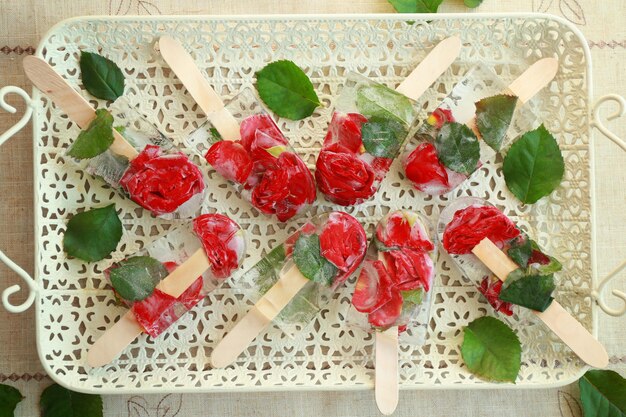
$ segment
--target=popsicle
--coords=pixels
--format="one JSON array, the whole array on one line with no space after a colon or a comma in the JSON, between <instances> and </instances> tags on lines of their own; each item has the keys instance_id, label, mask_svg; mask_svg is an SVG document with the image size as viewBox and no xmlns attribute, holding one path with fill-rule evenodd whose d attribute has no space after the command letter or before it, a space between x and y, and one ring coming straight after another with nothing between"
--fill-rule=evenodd
<instances>
[{"instance_id":1,"label":"popsicle","mask_svg":"<svg viewBox=\"0 0 626 417\"><path fill-rule=\"evenodd\" d=\"M471 279L482 279L479 289L496 309L507 314L512 306L502 304L503 300L527 307L587 364L600 368L606 367L608 363L608 355L604 347L573 317L551 296L555 286L551 275L561 269L561 264L554 258L548 255L504 214L486 201L476 198L464 198L453 201L441 214L438 225L438 232L443 247L450 255L466 276ZM504 284L495 288L490 276L492 273Z\"/></svg>"},{"instance_id":2,"label":"popsicle","mask_svg":"<svg viewBox=\"0 0 626 417\"><path fill-rule=\"evenodd\" d=\"M386 415L392 414L398 404L398 354L399 334L405 331L408 326L427 326L429 315L429 298L435 274L434 260L436 256L436 248L434 242L434 229L428 221L415 212L404 210L397 210L389 213L379 222L368 249L352 298L352 305L347 315L348 323L364 328L369 331L375 331L376 339L375 363L376 376L375 380L376 400L379 410ZM424 343L422 338L412 343Z\"/></svg>"},{"instance_id":3,"label":"popsicle","mask_svg":"<svg viewBox=\"0 0 626 417\"><path fill-rule=\"evenodd\" d=\"M336 288L348 278L357 269L364 257L367 247L367 239L364 229L355 218L344 212L334 211L315 216L288 238L284 243L273 250L261 262L264 269L281 270L275 275L277 279L246 315L238 322L214 348L211 359L213 366L224 367L235 361L242 352L285 308L291 300L313 287ZM262 268L254 268L255 272ZM265 273L264 278L269 274Z\"/></svg>"},{"instance_id":4,"label":"popsicle","mask_svg":"<svg viewBox=\"0 0 626 417\"><path fill-rule=\"evenodd\" d=\"M395 91L381 84L377 83L355 73L350 73L339 97L316 163L315 175L318 187L328 200L340 205L348 206L364 202L375 194L390 168L402 145L417 114L415 102L440 75L449 67L459 54L461 46L460 38L450 37L440 42L398 87Z\"/></svg>"},{"instance_id":5,"label":"popsicle","mask_svg":"<svg viewBox=\"0 0 626 417\"><path fill-rule=\"evenodd\" d=\"M512 138L532 129L536 118L529 107L522 105L527 102L553 79L558 69L558 61L553 58L545 58L536 62L507 87L491 70L482 65L475 66L431 114L408 143L401 157L405 175L415 188L430 195L438 195L448 193L465 181L482 165L481 159L489 160L494 158L496 152L510 144Z\"/></svg>"},{"instance_id":6,"label":"popsicle","mask_svg":"<svg viewBox=\"0 0 626 417\"><path fill-rule=\"evenodd\" d=\"M243 198L264 214L274 216L280 221L286 221L307 208L317 198L312 174L271 117L249 89L245 89L225 105L206 80L191 57L177 40L169 37L160 37L159 48L164 58L206 115L209 120L187 139L187 144L201 154L223 178L231 182Z\"/></svg>"},{"instance_id":7,"label":"popsicle","mask_svg":"<svg viewBox=\"0 0 626 417\"><path fill-rule=\"evenodd\" d=\"M181 227L154 242L137 256L130 257L113 265L105 271L105 275L113 287L117 298L129 308L128 312L99 338L88 352L87 363L94 367L105 365L111 361L143 331L156 338L214 289L240 266L245 254L245 242L243 231L236 222L221 214L204 214L194 219L192 223ZM146 281L157 284L153 291L149 292L151 286L146 286Z\"/></svg>"},{"instance_id":8,"label":"popsicle","mask_svg":"<svg viewBox=\"0 0 626 417\"><path fill-rule=\"evenodd\" d=\"M111 113L114 117L113 143L106 151L92 158L75 161L90 174L101 177L114 187L119 189L132 200L155 215L166 218L191 218L199 214L205 188L205 183L201 170L184 154L176 150L170 140L132 108L126 98L120 98L110 107ZM96 113L92 106L41 58L31 56L24 59L24 70L29 79L58 106L64 110L72 120L83 129L87 129L96 118ZM75 159L68 155L70 161Z\"/></svg>"}]
</instances>

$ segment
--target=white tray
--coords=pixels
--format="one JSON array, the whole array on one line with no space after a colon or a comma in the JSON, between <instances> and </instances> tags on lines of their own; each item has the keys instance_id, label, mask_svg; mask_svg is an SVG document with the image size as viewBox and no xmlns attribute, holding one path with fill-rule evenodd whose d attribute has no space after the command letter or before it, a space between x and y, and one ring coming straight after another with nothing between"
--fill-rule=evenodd
<instances>
[{"instance_id":1,"label":"white tray","mask_svg":"<svg viewBox=\"0 0 626 417\"><path fill-rule=\"evenodd\" d=\"M538 58L558 56L561 67L555 81L536 98L535 104L548 128L557 136L564 154L567 174L560 189L531 207L521 207L506 189L497 165L487 164L472 177L471 194L495 202L565 264L556 298L596 336L597 322L593 216L593 187L590 53L581 32L564 21L548 15L388 15L216 17L91 17L71 19L57 24L43 39L36 52L72 83L80 86L77 51L98 50L118 63L126 73L128 99L180 144L204 118L151 44L164 33L183 39L218 91L229 97L254 82L254 72L271 60L292 59L308 72L325 106L303 122L280 120L280 125L312 169L336 96L346 71L353 70L395 86L440 39L458 34L465 44L460 59L423 98L424 109L431 110L474 63L485 62L508 82ZM373 387L372 336L343 326L338 314L349 302L350 287L345 287L299 338L289 339L274 326L259 337L231 368L211 370L207 360L212 347L249 307L246 292L226 288L215 292L156 341L142 335L114 364L96 370L85 367L86 349L125 312L117 306L100 273L112 260L89 264L64 257L61 242L66 218L78 209L116 202L127 230L113 260L118 260L166 232L172 223L154 218L104 185L63 161L64 148L76 137L79 128L36 89L31 100L20 88L8 87L0 91L0 103L6 110L4 95L17 92L30 104L20 123L0 138L0 144L24 125L33 112L35 171L35 280L0 253L1 258L22 275L31 292L24 304L14 307L7 297L20 289L14 285L3 294L4 307L15 312L26 310L35 301L38 351L43 365L53 379L77 391L108 393L136 393L186 391L353 389ZM459 352L464 324L492 310L462 278L446 255L440 254L428 341L423 347L401 345L400 381L402 389L443 388L543 387L571 383L585 370L583 363L526 312L517 319L506 319L519 335L523 344L523 364L517 384L494 385L477 380L465 368ZM233 216L248 232L250 249L244 270L254 264L262 254L294 230L303 218L279 227L238 198L218 176L211 172L208 206ZM422 210L433 222L449 198L425 196L413 191L400 174L395 162L376 199L348 210L370 228L390 207ZM334 207L320 197L315 211ZM459 188L453 196L469 195L467 188Z\"/></svg>"}]
</instances>

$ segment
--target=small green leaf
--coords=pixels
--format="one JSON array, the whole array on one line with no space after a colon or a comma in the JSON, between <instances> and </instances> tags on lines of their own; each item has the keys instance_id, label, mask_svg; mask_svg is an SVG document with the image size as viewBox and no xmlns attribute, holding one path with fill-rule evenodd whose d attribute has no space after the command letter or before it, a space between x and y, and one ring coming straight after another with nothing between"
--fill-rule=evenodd
<instances>
[{"instance_id":1,"label":"small green leaf","mask_svg":"<svg viewBox=\"0 0 626 417\"><path fill-rule=\"evenodd\" d=\"M321 104L310 80L304 72L292 62L287 60L272 62L256 73L257 80L256 87L260 97L267 106L279 116L294 120L299 120L311 115L315 109Z\"/></svg>"},{"instance_id":2,"label":"small green leaf","mask_svg":"<svg viewBox=\"0 0 626 417\"><path fill-rule=\"evenodd\" d=\"M614 371L608 370L588 370L579 380L580 396L584 413L584 417L622 417L626 416L626 380L621 375Z\"/></svg>"},{"instance_id":3,"label":"small green leaf","mask_svg":"<svg viewBox=\"0 0 626 417\"><path fill-rule=\"evenodd\" d=\"M391 5L395 8L397 12L402 13L436 13L439 7L443 0L388 0Z\"/></svg>"},{"instance_id":4,"label":"small green leaf","mask_svg":"<svg viewBox=\"0 0 626 417\"><path fill-rule=\"evenodd\" d=\"M332 285L335 276L337 272L337 267L321 255L320 244L319 237L315 234L308 235L301 233L294 246L293 253L293 258L295 263L300 271L306 278L318 283L328 286Z\"/></svg>"},{"instance_id":5,"label":"small green leaf","mask_svg":"<svg viewBox=\"0 0 626 417\"><path fill-rule=\"evenodd\" d=\"M358 89L356 95L356 105L359 112L368 118L395 120L407 127L411 125L415 117L415 111L412 103L409 98L385 86L378 84L373 84L369 85L365 85Z\"/></svg>"},{"instance_id":6,"label":"small green leaf","mask_svg":"<svg viewBox=\"0 0 626 417\"><path fill-rule=\"evenodd\" d=\"M3 384L0 384L0 417L14 417L14 412L17 406L22 400L24 398L21 394L19 390L11 386Z\"/></svg>"},{"instance_id":7,"label":"small green leaf","mask_svg":"<svg viewBox=\"0 0 626 417\"><path fill-rule=\"evenodd\" d=\"M85 159L92 158L106 151L114 141L112 129L113 117L110 112L104 109L98 109L96 112L96 118L92 120L87 128L81 131L79 135L68 151L68 155L80 159Z\"/></svg>"},{"instance_id":8,"label":"small green leaf","mask_svg":"<svg viewBox=\"0 0 626 417\"><path fill-rule=\"evenodd\" d=\"M485 98L476 103L476 125L483 139L494 150L499 151L507 131L511 123L517 102L517 97L504 94Z\"/></svg>"},{"instance_id":9,"label":"small green leaf","mask_svg":"<svg viewBox=\"0 0 626 417\"><path fill-rule=\"evenodd\" d=\"M372 118L362 125L362 142L367 152L377 157L394 158L397 154L403 141L406 137L407 133L402 124L394 120Z\"/></svg>"},{"instance_id":10,"label":"small green leaf","mask_svg":"<svg viewBox=\"0 0 626 417\"><path fill-rule=\"evenodd\" d=\"M484 0L464 0L464 3L466 7L471 8L475 8L479 6L483 1Z\"/></svg>"},{"instance_id":11,"label":"small green leaf","mask_svg":"<svg viewBox=\"0 0 626 417\"><path fill-rule=\"evenodd\" d=\"M543 125L533 131L527 132L514 142L503 161L503 172L506 184L510 191L523 203L531 204L548 195L560 185L564 172L564 164L560 149L555 139Z\"/></svg>"},{"instance_id":12,"label":"small green leaf","mask_svg":"<svg viewBox=\"0 0 626 417\"><path fill-rule=\"evenodd\" d=\"M98 261L104 258L114 251L121 238L123 230L121 222L116 214L115 203L105 207L93 209L74 215L69 221L63 239L63 247L65 252L70 256L78 258L88 262Z\"/></svg>"},{"instance_id":13,"label":"small green leaf","mask_svg":"<svg viewBox=\"0 0 626 417\"><path fill-rule=\"evenodd\" d=\"M276 145L278 146L275 146L265 149L269 154L276 158L278 158L279 157L281 153L285 152L287 150L285 146L280 145Z\"/></svg>"},{"instance_id":14,"label":"small green leaf","mask_svg":"<svg viewBox=\"0 0 626 417\"><path fill-rule=\"evenodd\" d=\"M100 395L84 394L71 391L57 384L52 384L43 391L40 400L41 417L103 417L103 403Z\"/></svg>"},{"instance_id":15,"label":"small green leaf","mask_svg":"<svg viewBox=\"0 0 626 417\"><path fill-rule=\"evenodd\" d=\"M223 138L217 129L213 127L212 126L209 130L210 134L210 143L213 144L222 140L223 140Z\"/></svg>"},{"instance_id":16,"label":"small green leaf","mask_svg":"<svg viewBox=\"0 0 626 417\"><path fill-rule=\"evenodd\" d=\"M402 291L401 294L403 298L403 305L410 305L412 309L412 307L422 304L424 293L423 288L418 288L413 290L407 291Z\"/></svg>"},{"instance_id":17,"label":"small green leaf","mask_svg":"<svg viewBox=\"0 0 626 417\"><path fill-rule=\"evenodd\" d=\"M464 328L464 339L461 348L461 354L466 365L472 374L489 381L503 381L514 382L519 372L521 364L521 344L514 332L504 323L496 318L487 316L476 319Z\"/></svg>"},{"instance_id":18,"label":"small green leaf","mask_svg":"<svg viewBox=\"0 0 626 417\"><path fill-rule=\"evenodd\" d=\"M522 233L518 238L513 240L511 246L507 251L507 255L518 265L522 268L526 268L532 253L532 248L530 239Z\"/></svg>"},{"instance_id":19,"label":"small green leaf","mask_svg":"<svg viewBox=\"0 0 626 417\"><path fill-rule=\"evenodd\" d=\"M83 51L80 58L80 65L82 81L87 91L95 97L106 100L115 100L124 94L124 75L118 66L112 61L97 54Z\"/></svg>"},{"instance_id":20,"label":"small green leaf","mask_svg":"<svg viewBox=\"0 0 626 417\"><path fill-rule=\"evenodd\" d=\"M444 124L437 135L435 143L439 159L442 163L452 170L468 175L475 171L480 157L480 147L477 139L473 131L466 125L454 122L450 122Z\"/></svg>"},{"instance_id":21,"label":"small green leaf","mask_svg":"<svg viewBox=\"0 0 626 417\"><path fill-rule=\"evenodd\" d=\"M260 294L264 294L280 279L278 274L286 257L283 243L271 251L263 258L242 276L241 280L246 281L251 280L259 290Z\"/></svg>"},{"instance_id":22,"label":"small green leaf","mask_svg":"<svg viewBox=\"0 0 626 417\"><path fill-rule=\"evenodd\" d=\"M499 296L500 300L542 312L546 310L553 300L552 293L556 287L553 275L527 275L519 270L511 272L505 281Z\"/></svg>"},{"instance_id":23,"label":"small green leaf","mask_svg":"<svg viewBox=\"0 0 626 417\"><path fill-rule=\"evenodd\" d=\"M110 276L111 284L117 293L126 300L131 301L140 301L146 298L152 294L154 289L161 280L168 276L168 271L162 263L152 257L146 256L137 256L123 260L110 270Z\"/></svg>"}]
</instances>

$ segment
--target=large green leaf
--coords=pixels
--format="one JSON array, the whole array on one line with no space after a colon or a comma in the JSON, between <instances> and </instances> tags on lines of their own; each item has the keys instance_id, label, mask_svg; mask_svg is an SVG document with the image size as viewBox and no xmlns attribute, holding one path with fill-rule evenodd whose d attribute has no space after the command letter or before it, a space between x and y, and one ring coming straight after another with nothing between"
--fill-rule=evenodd
<instances>
[{"instance_id":1,"label":"large green leaf","mask_svg":"<svg viewBox=\"0 0 626 417\"><path fill-rule=\"evenodd\" d=\"M63 239L63 247L65 252L70 256L78 258L88 262L98 261L104 258L114 251L122 236L123 230L122 224L116 213L115 204L112 204L105 207L93 209L74 215L69 221Z\"/></svg>"},{"instance_id":2,"label":"large green leaf","mask_svg":"<svg viewBox=\"0 0 626 417\"><path fill-rule=\"evenodd\" d=\"M118 263L115 268L110 270L110 276L111 284L117 293L123 298L129 301L140 301L146 298L152 294L154 289L161 280L168 276L168 271L162 263L152 257L146 256L136 256L124 260Z\"/></svg>"},{"instance_id":3,"label":"large green leaf","mask_svg":"<svg viewBox=\"0 0 626 417\"><path fill-rule=\"evenodd\" d=\"M112 61L95 53L86 52L82 51L80 59L80 67L83 84L89 93L98 98L106 100L115 100L124 94L124 76L119 67Z\"/></svg>"},{"instance_id":4,"label":"large green leaf","mask_svg":"<svg viewBox=\"0 0 626 417\"><path fill-rule=\"evenodd\" d=\"M503 94L482 99L476 103L476 125L484 141L495 150L499 151L507 131L511 123L517 102L517 97Z\"/></svg>"},{"instance_id":5,"label":"large green leaf","mask_svg":"<svg viewBox=\"0 0 626 417\"><path fill-rule=\"evenodd\" d=\"M103 404L102 399L99 395L85 394L71 391L57 384L53 384L45 389L42 393L40 400L41 417L103 417Z\"/></svg>"},{"instance_id":6,"label":"large green leaf","mask_svg":"<svg viewBox=\"0 0 626 417\"><path fill-rule=\"evenodd\" d=\"M532 253L532 248L530 239L522 233L518 239L514 239L511 245L507 251L507 255L518 265L522 268L526 268Z\"/></svg>"},{"instance_id":7,"label":"large green leaf","mask_svg":"<svg viewBox=\"0 0 626 417\"><path fill-rule=\"evenodd\" d=\"M401 145L407 134L406 130L401 123L394 120L372 118L362 125L362 140L364 147L368 153L377 157L391 158L395 158L399 150Z\"/></svg>"},{"instance_id":8,"label":"large green leaf","mask_svg":"<svg viewBox=\"0 0 626 417\"><path fill-rule=\"evenodd\" d=\"M11 386L3 384L0 384L0 417L14 417L14 412L17 406L22 400L24 398L21 394L19 390Z\"/></svg>"},{"instance_id":9,"label":"large green leaf","mask_svg":"<svg viewBox=\"0 0 626 417\"><path fill-rule=\"evenodd\" d=\"M552 294L556 286L553 274L543 275L526 275L521 268L509 274L505 282L499 296L500 300L525 307L537 311L545 311L553 301Z\"/></svg>"},{"instance_id":10,"label":"large green leaf","mask_svg":"<svg viewBox=\"0 0 626 417\"><path fill-rule=\"evenodd\" d=\"M450 122L444 124L439 131L435 140L435 145L438 154L439 160L451 170L468 175L475 171L480 157L480 146L474 132L464 124L454 122Z\"/></svg>"},{"instance_id":11,"label":"large green leaf","mask_svg":"<svg viewBox=\"0 0 626 417\"><path fill-rule=\"evenodd\" d=\"M616 372L609 370L589 370L579 380L580 395L584 414L584 417L624 417L626 414L626 380Z\"/></svg>"},{"instance_id":12,"label":"large green leaf","mask_svg":"<svg viewBox=\"0 0 626 417\"><path fill-rule=\"evenodd\" d=\"M503 172L506 184L510 191L522 202L530 204L551 193L560 184L564 174L564 162L558 145L555 139L545 127L542 125L535 130L526 133L514 142L504 159Z\"/></svg>"},{"instance_id":13,"label":"large green leaf","mask_svg":"<svg viewBox=\"0 0 626 417\"><path fill-rule=\"evenodd\" d=\"M469 8L475 8L479 6L483 1L484 0L464 0L464 4Z\"/></svg>"},{"instance_id":14,"label":"large green leaf","mask_svg":"<svg viewBox=\"0 0 626 417\"><path fill-rule=\"evenodd\" d=\"M385 86L378 84L369 84L359 87L356 93L356 105L359 112L368 118L392 120L402 123L406 127L410 126L415 117L415 111L412 103L409 98Z\"/></svg>"},{"instance_id":15,"label":"large green leaf","mask_svg":"<svg viewBox=\"0 0 626 417\"><path fill-rule=\"evenodd\" d=\"M319 237L315 234L308 235L301 233L294 246L293 253L293 258L295 263L300 271L306 278L324 285L328 286L332 285L335 276L337 272L337 267L321 255L320 244Z\"/></svg>"},{"instance_id":16,"label":"large green leaf","mask_svg":"<svg viewBox=\"0 0 626 417\"><path fill-rule=\"evenodd\" d=\"M294 120L299 120L311 115L315 109L321 104L311 82L305 73L296 65L292 62L287 60L272 62L256 73L257 80L256 87L260 97L270 109L280 116Z\"/></svg>"},{"instance_id":17,"label":"large green leaf","mask_svg":"<svg viewBox=\"0 0 626 417\"><path fill-rule=\"evenodd\" d=\"M470 323L464 330L464 339L461 348L461 353L464 361L469 370L478 377L490 381L503 381L514 382L518 375L521 364L521 344L514 332L504 323L494 317L481 317Z\"/></svg>"},{"instance_id":18,"label":"large green leaf","mask_svg":"<svg viewBox=\"0 0 626 417\"><path fill-rule=\"evenodd\" d=\"M436 13L439 7L443 0L388 0L391 5L395 8L397 12L402 13Z\"/></svg>"},{"instance_id":19,"label":"large green leaf","mask_svg":"<svg viewBox=\"0 0 626 417\"><path fill-rule=\"evenodd\" d=\"M114 141L112 129L113 117L110 112L104 109L98 109L96 112L96 118L90 122L89 126L81 132L68 151L68 155L80 159L85 159L92 158L106 151Z\"/></svg>"}]
</instances>

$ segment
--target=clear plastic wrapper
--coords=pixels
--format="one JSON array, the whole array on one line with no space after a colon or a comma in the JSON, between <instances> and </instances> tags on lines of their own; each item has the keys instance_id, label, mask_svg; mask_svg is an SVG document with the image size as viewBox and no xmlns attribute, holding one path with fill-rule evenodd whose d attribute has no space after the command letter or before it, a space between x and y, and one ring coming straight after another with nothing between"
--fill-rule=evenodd
<instances>
[{"instance_id":1,"label":"clear plastic wrapper","mask_svg":"<svg viewBox=\"0 0 626 417\"><path fill-rule=\"evenodd\" d=\"M84 170L92 175L100 177L109 184L119 189L128 197L157 216L169 219L178 218L191 218L199 214L205 191L205 179L200 170L185 154L177 150L171 141L132 107L126 98L121 97L109 109L114 119L113 127L140 153L130 162L125 156L117 155L110 149L93 158L78 161Z\"/></svg>"},{"instance_id":2,"label":"clear plastic wrapper","mask_svg":"<svg viewBox=\"0 0 626 417\"><path fill-rule=\"evenodd\" d=\"M391 327L397 327L401 333L409 329L410 343L421 344L425 339L430 311L430 301L435 274L436 246L434 227L422 216L409 210L397 210L390 213L380 220L369 245L366 257L355 285L351 305L346 316L348 324L362 328L368 331L383 331Z\"/></svg>"},{"instance_id":3,"label":"clear plastic wrapper","mask_svg":"<svg viewBox=\"0 0 626 417\"><path fill-rule=\"evenodd\" d=\"M365 255L367 244L367 239L364 229L355 218L344 212L330 212L315 216L308 221L281 244L277 246L260 261L243 275L239 281L243 289L249 291L251 301L256 302L285 274L293 268L298 268L294 259L294 250L297 245L302 249L296 249L308 265L308 272L299 267L301 273L310 280L285 307L274 320L274 323L288 335L292 337L309 324L338 286L342 284L360 265Z\"/></svg>"},{"instance_id":4,"label":"clear plastic wrapper","mask_svg":"<svg viewBox=\"0 0 626 417\"><path fill-rule=\"evenodd\" d=\"M417 114L414 102L404 95L355 73L350 73L339 97L325 137L322 149L317 159L315 176L319 190L324 193L327 199L337 204L347 206L361 203L375 194L407 136Z\"/></svg>"},{"instance_id":5,"label":"clear plastic wrapper","mask_svg":"<svg viewBox=\"0 0 626 417\"><path fill-rule=\"evenodd\" d=\"M453 190L466 180L486 161L494 160L496 152L483 140L478 140L480 151L480 159L472 171L468 173L455 171L443 163L436 145L436 139L443 125L449 122L454 122L469 126L476 132L475 118L477 109L476 103L483 99L509 93L507 86L494 72L480 64L470 70L462 80L458 82L450 93L420 126L417 132L407 143L401 157L405 175L415 188L430 195L438 195L447 193ZM529 104L522 105L518 102L509 126L501 145L501 149L506 149L514 139L535 127L537 119Z\"/></svg>"},{"instance_id":6,"label":"clear plastic wrapper","mask_svg":"<svg viewBox=\"0 0 626 417\"><path fill-rule=\"evenodd\" d=\"M483 199L471 197L464 197L456 200L444 209L440 216L437 228L438 235L443 247L461 270L465 278L476 285L477 289L482 293L496 311L509 316L513 314L512 305L499 299L504 283L493 276L492 272L472 253L472 249L485 238L489 238L493 243L510 257L520 268L524 275L532 275L543 276L558 272L561 268L559 261L547 254L528 236L513 223L506 215Z\"/></svg>"},{"instance_id":7,"label":"clear plastic wrapper","mask_svg":"<svg viewBox=\"0 0 626 417\"><path fill-rule=\"evenodd\" d=\"M174 297L162 291L157 286L152 293L142 300L133 300L125 299L114 289L117 299L132 310L137 320L147 333L154 337L158 336L185 313L195 306L208 293L213 290L239 267L244 258L246 245L243 231L236 222L223 215L215 214L205 214L196 218L190 223L182 226L155 241L139 253L114 264L103 273L110 283L117 274L120 279L133 285L139 280L148 279L155 281L160 281L200 250L204 251L211 266L178 297Z\"/></svg>"},{"instance_id":8,"label":"clear plastic wrapper","mask_svg":"<svg viewBox=\"0 0 626 417\"><path fill-rule=\"evenodd\" d=\"M239 137L222 137L218 129L209 121L204 124L187 139L187 144L207 160L222 177L232 183L240 195L262 213L276 217L280 221L285 221L300 213L312 204L316 196L316 191L313 177L306 165L293 149L270 115L266 112L256 97L249 89L245 89L226 104L225 110L233 116L239 125Z\"/></svg>"}]
</instances>

